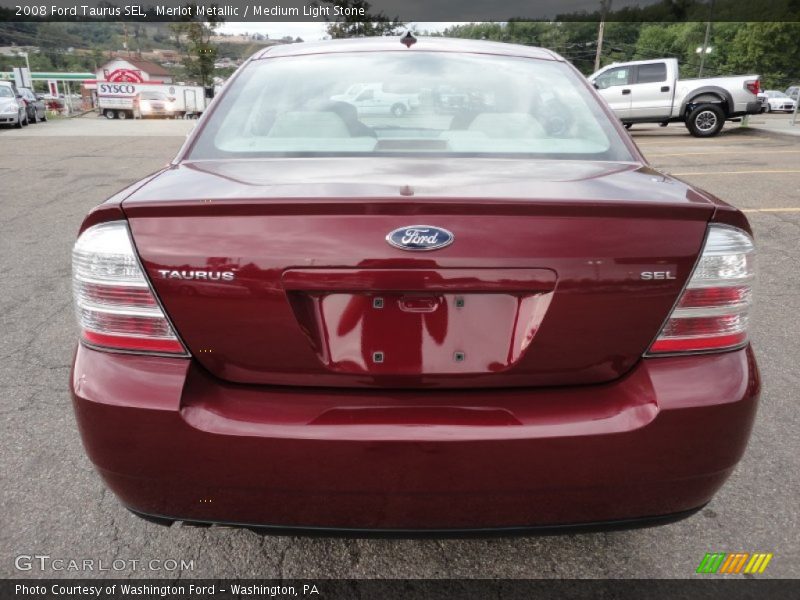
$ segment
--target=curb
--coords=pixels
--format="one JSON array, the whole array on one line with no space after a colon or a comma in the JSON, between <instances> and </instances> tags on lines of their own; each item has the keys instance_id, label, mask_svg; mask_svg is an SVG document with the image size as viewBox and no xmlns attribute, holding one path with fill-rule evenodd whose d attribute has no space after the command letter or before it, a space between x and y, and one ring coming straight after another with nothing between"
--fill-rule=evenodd
<instances>
[{"instance_id":1,"label":"curb","mask_svg":"<svg viewBox=\"0 0 800 600\"><path fill-rule=\"evenodd\" d=\"M740 127L736 129L732 129L724 133L730 134L734 133L738 135L748 135L748 132L752 132L758 134L763 134L770 137L774 137L786 140L800 140L800 124L796 125L796 132L787 132L751 125L744 127Z\"/></svg>"}]
</instances>

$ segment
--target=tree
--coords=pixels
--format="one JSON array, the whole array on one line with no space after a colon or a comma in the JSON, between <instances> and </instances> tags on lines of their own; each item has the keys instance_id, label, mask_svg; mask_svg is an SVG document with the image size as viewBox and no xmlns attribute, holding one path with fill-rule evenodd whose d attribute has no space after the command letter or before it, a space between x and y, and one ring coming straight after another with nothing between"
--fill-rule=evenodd
<instances>
[{"instance_id":1,"label":"tree","mask_svg":"<svg viewBox=\"0 0 800 600\"><path fill-rule=\"evenodd\" d=\"M353 9L363 9L364 15L343 16L340 21L332 21L328 19L327 32L331 38L339 38L398 35L404 24L395 17L390 18L381 12L374 14L370 12L371 4L364 0L321 0L318 4L334 6L344 9L346 13Z\"/></svg>"},{"instance_id":2,"label":"tree","mask_svg":"<svg viewBox=\"0 0 800 600\"><path fill-rule=\"evenodd\" d=\"M218 47L210 42L216 30L225 20L220 17L212 16L205 22L195 21L190 19L171 24L170 28L178 40L184 40L186 44L186 54L183 63L187 76L203 86L208 86L213 82L214 70L214 64L217 58ZM193 9L192 14L197 12Z\"/></svg>"},{"instance_id":3,"label":"tree","mask_svg":"<svg viewBox=\"0 0 800 600\"><path fill-rule=\"evenodd\" d=\"M763 87L771 87L782 89L797 81L800 75L800 23L762 22L751 22L743 25L734 36L728 52L728 64L733 70L745 73L758 73L761 77Z\"/></svg>"}]
</instances>

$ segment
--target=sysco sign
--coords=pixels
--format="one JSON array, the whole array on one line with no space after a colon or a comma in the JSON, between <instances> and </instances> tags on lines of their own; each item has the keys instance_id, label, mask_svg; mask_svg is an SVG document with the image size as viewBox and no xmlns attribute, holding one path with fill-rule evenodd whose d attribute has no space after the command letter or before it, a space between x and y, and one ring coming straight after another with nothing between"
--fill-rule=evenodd
<instances>
[{"instance_id":1,"label":"sysco sign","mask_svg":"<svg viewBox=\"0 0 800 600\"><path fill-rule=\"evenodd\" d=\"M133 84L115 83L98 83L98 94L106 96L123 95L133 95L136 93L136 89Z\"/></svg>"}]
</instances>

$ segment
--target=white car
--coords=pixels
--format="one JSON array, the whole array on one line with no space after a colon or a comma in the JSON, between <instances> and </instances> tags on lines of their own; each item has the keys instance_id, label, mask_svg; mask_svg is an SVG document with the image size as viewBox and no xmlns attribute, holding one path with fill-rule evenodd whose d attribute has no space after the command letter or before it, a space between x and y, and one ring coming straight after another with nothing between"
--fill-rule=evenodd
<instances>
[{"instance_id":1,"label":"white car","mask_svg":"<svg viewBox=\"0 0 800 600\"><path fill-rule=\"evenodd\" d=\"M29 124L25 105L19 92L13 83L4 81L0 83L0 125L12 125L18 129Z\"/></svg>"},{"instance_id":2,"label":"white car","mask_svg":"<svg viewBox=\"0 0 800 600\"><path fill-rule=\"evenodd\" d=\"M783 92L774 90L767 90L762 93L766 98L766 103L765 108L766 112L773 112L778 111L793 112L795 109L796 101Z\"/></svg>"}]
</instances>

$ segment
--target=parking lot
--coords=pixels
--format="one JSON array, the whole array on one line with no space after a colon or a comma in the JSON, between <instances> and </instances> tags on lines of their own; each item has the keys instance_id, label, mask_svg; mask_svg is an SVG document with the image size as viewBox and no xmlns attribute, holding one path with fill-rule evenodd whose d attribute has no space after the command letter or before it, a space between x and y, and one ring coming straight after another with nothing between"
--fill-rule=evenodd
<instances>
[{"instance_id":1,"label":"parking lot","mask_svg":"<svg viewBox=\"0 0 800 600\"><path fill-rule=\"evenodd\" d=\"M109 121L91 116L0 131L0 270L4 283L0 297L0 379L3 431L0 456L2 518L0 572L3 577L80 577L83 572L15 570L14 556L44 554L54 558L137 561L176 559L193 562L193 569L180 572L125 569L99 574L120 577L281 577L285 578L436 577L526 578L691 577L706 552L774 552L774 557L763 577L798 577L800 560L800 437L800 368L800 138L731 125L719 137L703 140L690 137L683 126L635 126L630 132L654 166L704 188L748 212L758 244L759 278L752 336L763 376L762 404L750 445L734 476L705 509L688 520L660 528L567 536L470 539L349 539L261 535L247 530L151 525L129 514L103 486L82 450L67 390L70 362L76 336L71 300L70 252L78 226L89 209L120 188L165 164L174 154L193 125L191 121ZM789 119L786 115L767 115L758 119Z\"/></svg>"}]
</instances>

